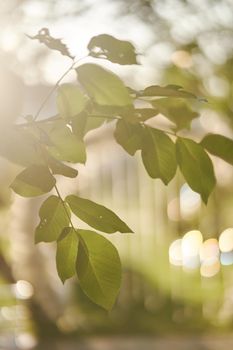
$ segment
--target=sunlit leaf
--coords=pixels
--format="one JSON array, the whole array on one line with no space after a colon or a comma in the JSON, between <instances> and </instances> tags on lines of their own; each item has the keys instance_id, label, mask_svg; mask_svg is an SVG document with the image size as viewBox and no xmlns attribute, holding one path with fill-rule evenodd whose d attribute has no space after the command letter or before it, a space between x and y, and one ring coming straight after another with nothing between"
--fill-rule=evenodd
<instances>
[{"instance_id":1,"label":"sunlit leaf","mask_svg":"<svg viewBox=\"0 0 233 350\"><path fill-rule=\"evenodd\" d=\"M68 126L66 126L64 122L57 122L48 127L48 134L51 141L52 145L48 147L49 151L50 151L51 155L60 160L76 163L85 163L86 157L85 145L82 139L73 133Z\"/></svg>"},{"instance_id":2,"label":"sunlit leaf","mask_svg":"<svg viewBox=\"0 0 233 350\"><path fill-rule=\"evenodd\" d=\"M93 231L83 230L78 230L78 234L80 239L77 262L77 274L81 288L88 297L95 303L108 310L112 308L114 304L120 288L121 280L121 262L117 250L107 239Z\"/></svg>"},{"instance_id":3,"label":"sunlit leaf","mask_svg":"<svg viewBox=\"0 0 233 350\"><path fill-rule=\"evenodd\" d=\"M52 195L44 201L40 209L39 214L40 218L40 222L36 229L35 234L35 241L36 243L44 241L45 242L51 242L57 240L61 233L64 228L69 225L69 219L71 215L69 207L64 202L64 205L59 197Z\"/></svg>"},{"instance_id":4,"label":"sunlit leaf","mask_svg":"<svg viewBox=\"0 0 233 350\"><path fill-rule=\"evenodd\" d=\"M122 119L121 119L119 120L118 120L114 134L114 136L116 140L125 150L127 152L131 155L134 155L137 150L141 149L142 145L142 140L144 131L142 126L139 124L133 124L126 121Z\"/></svg>"},{"instance_id":5,"label":"sunlit leaf","mask_svg":"<svg viewBox=\"0 0 233 350\"><path fill-rule=\"evenodd\" d=\"M57 91L57 105L59 113L62 117L69 120L83 111L86 105L88 100L81 90L77 85L66 83L68 84L64 84L60 85Z\"/></svg>"},{"instance_id":6,"label":"sunlit leaf","mask_svg":"<svg viewBox=\"0 0 233 350\"><path fill-rule=\"evenodd\" d=\"M201 145L192 140L185 138L178 138L176 143L177 157L178 164L183 175L188 184L192 189L200 194L204 202L207 204L208 198L214 187L216 183L212 161Z\"/></svg>"},{"instance_id":7,"label":"sunlit leaf","mask_svg":"<svg viewBox=\"0 0 233 350\"><path fill-rule=\"evenodd\" d=\"M13 183L11 184L11 188L18 194L25 197L32 197L41 195L51 191L54 186L56 182L55 178L51 174L46 166L40 165L31 165L20 173L15 179Z\"/></svg>"},{"instance_id":8,"label":"sunlit leaf","mask_svg":"<svg viewBox=\"0 0 233 350\"><path fill-rule=\"evenodd\" d=\"M103 58L107 59L112 62L120 64L125 65L137 64L137 60L136 56L135 47L128 41L119 40L112 36L107 34L102 34L92 38L88 44L88 48L90 52L89 55L96 58Z\"/></svg>"},{"instance_id":9,"label":"sunlit leaf","mask_svg":"<svg viewBox=\"0 0 233 350\"><path fill-rule=\"evenodd\" d=\"M75 275L76 269L76 262L78 250L78 237L76 232L73 228L67 227L63 230L63 231L57 242L56 263L57 271L60 278L63 283L68 279Z\"/></svg>"},{"instance_id":10,"label":"sunlit leaf","mask_svg":"<svg viewBox=\"0 0 233 350\"><path fill-rule=\"evenodd\" d=\"M66 201L69 205L72 211L76 216L89 225L94 228L103 232L109 233L113 233L118 231L122 233L131 232L133 231L114 213L110 210L105 207L90 200L78 197L79 196L71 195L66 197Z\"/></svg>"},{"instance_id":11,"label":"sunlit leaf","mask_svg":"<svg viewBox=\"0 0 233 350\"><path fill-rule=\"evenodd\" d=\"M131 105L132 101L127 89L122 82L119 77L110 71L101 67L101 66L94 64L87 63L80 66L76 69L78 74L78 78L80 82L84 87L90 96L96 103L100 105L115 106L124 106Z\"/></svg>"},{"instance_id":12,"label":"sunlit leaf","mask_svg":"<svg viewBox=\"0 0 233 350\"><path fill-rule=\"evenodd\" d=\"M221 135L215 134L210 134L206 136L205 136L203 140L202 139L201 144L207 151L216 156L219 157L232 165L233 165L233 140Z\"/></svg>"},{"instance_id":13,"label":"sunlit leaf","mask_svg":"<svg viewBox=\"0 0 233 350\"><path fill-rule=\"evenodd\" d=\"M159 130L150 127L146 127L145 129L143 141L142 146L142 159L145 167L149 175L153 178L160 178L166 185L170 182L175 175L177 166L176 163L175 146L172 140L163 132Z\"/></svg>"}]
</instances>

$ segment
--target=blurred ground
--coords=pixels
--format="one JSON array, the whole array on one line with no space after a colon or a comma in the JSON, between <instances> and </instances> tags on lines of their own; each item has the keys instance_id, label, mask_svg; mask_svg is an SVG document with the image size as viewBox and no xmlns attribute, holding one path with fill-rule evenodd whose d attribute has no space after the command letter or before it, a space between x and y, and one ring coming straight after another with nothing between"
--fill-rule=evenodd
<instances>
[{"instance_id":1,"label":"blurred ground","mask_svg":"<svg viewBox=\"0 0 233 350\"><path fill-rule=\"evenodd\" d=\"M233 336L224 336L219 337L215 336L191 337L182 337L184 336L172 338L168 337L166 339L162 338L134 338L136 337L130 338L93 338L85 340L79 342L75 341L68 344L61 342L50 344L43 344L43 348L43 350L47 350L51 349L58 350L109 350L107 349L116 350L166 350L170 349L177 350L226 350L230 350L233 345ZM38 347L37 350L41 350L42 347Z\"/></svg>"}]
</instances>

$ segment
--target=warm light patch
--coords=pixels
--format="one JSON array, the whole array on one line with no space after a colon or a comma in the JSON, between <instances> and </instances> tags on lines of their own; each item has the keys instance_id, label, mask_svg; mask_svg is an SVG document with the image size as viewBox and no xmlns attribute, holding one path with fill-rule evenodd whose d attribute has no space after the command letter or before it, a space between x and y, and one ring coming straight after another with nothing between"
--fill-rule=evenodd
<instances>
[{"instance_id":1,"label":"warm light patch","mask_svg":"<svg viewBox=\"0 0 233 350\"><path fill-rule=\"evenodd\" d=\"M174 52L173 53L171 57L171 61L178 67L183 68L190 68L193 64L192 56L191 56L189 52L182 50L178 50Z\"/></svg>"}]
</instances>

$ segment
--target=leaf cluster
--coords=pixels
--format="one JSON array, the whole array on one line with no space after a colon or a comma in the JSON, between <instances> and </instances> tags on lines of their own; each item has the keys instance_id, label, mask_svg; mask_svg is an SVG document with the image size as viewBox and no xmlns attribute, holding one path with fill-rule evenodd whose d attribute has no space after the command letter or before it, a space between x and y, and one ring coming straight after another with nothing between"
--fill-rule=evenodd
<instances>
[{"instance_id":1,"label":"leaf cluster","mask_svg":"<svg viewBox=\"0 0 233 350\"><path fill-rule=\"evenodd\" d=\"M191 101L200 100L195 95L176 85L160 86L156 85L150 86L140 91L127 87L117 75L95 63L76 64L65 45L59 40L52 37L45 27L32 39L37 39L49 47L72 59L71 69L75 69L77 76L77 82L73 84L57 84L57 115L37 121L38 113L32 118L27 118L25 123L16 125L4 131L0 144L0 154L13 162L21 165L23 169L16 177L11 186L16 193L25 197L35 197L54 191L43 203L39 212L40 221L35 232L35 242L56 242L57 246L56 262L58 274L63 283L76 273L81 287L91 300L107 309L111 309L119 292L121 277L121 266L117 250L99 231L107 234L132 232L128 225L109 209L88 199L72 194L63 199L56 184L56 175L73 178L79 175L75 164L86 162L86 135L92 130L99 127L106 122L114 122L114 138L131 157L139 150L145 168L149 176L155 179L160 179L166 186L174 177L178 167L191 188L200 194L206 204L216 182L213 165L208 153L216 155L233 165L233 141L221 135L208 135L200 142L179 136L178 131L189 127L192 120L198 117L198 113L192 109ZM119 40L106 34L93 37L88 44L89 56L99 59L106 59L122 65L137 64L136 50L131 42ZM160 113L174 123L174 129L165 131L151 126L147 123L151 118L156 118ZM77 217L91 227L87 230L73 225L72 215ZM138 109L138 102L146 106Z\"/></svg>"}]
</instances>

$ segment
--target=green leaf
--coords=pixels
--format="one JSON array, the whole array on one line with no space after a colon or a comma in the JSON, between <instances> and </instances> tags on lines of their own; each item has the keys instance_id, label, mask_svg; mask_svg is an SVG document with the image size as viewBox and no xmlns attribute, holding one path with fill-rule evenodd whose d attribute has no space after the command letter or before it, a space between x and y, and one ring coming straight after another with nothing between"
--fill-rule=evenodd
<instances>
[{"instance_id":1,"label":"green leaf","mask_svg":"<svg viewBox=\"0 0 233 350\"><path fill-rule=\"evenodd\" d=\"M162 98L164 99L159 99L151 101L151 104L156 108L166 117L174 123L176 124L177 131L178 130L186 128L190 128L190 125L193 119L198 118L199 114L191 109L189 104L185 101L180 99L172 100L168 98Z\"/></svg>"},{"instance_id":2,"label":"green leaf","mask_svg":"<svg viewBox=\"0 0 233 350\"><path fill-rule=\"evenodd\" d=\"M103 232L109 233L113 233L118 231L122 233L133 232L117 215L107 208L92 201L87 199L81 198L77 196L73 195L69 195L65 200L69 205L72 211L76 216L89 225L94 228Z\"/></svg>"},{"instance_id":3,"label":"green leaf","mask_svg":"<svg viewBox=\"0 0 233 350\"><path fill-rule=\"evenodd\" d=\"M233 140L221 135L217 134L210 134L206 136L205 136L203 140L201 141L201 145L209 152L214 155L233 165Z\"/></svg>"},{"instance_id":4,"label":"green leaf","mask_svg":"<svg viewBox=\"0 0 233 350\"><path fill-rule=\"evenodd\" d=\"M48 162L48 164L50 168L51 169L53 174L63 175L63 176L67 177L74 178L78 175L78 171L75 169L71 167L66 165L52 157L49 157Z\"/></svg>"},{"instance_id":5,"label":"green leaf","mask_svg":"<svg viewBox=\"0 0 233 350\"><path fill-rule=\"evenodd\" d=\"M216 183L212 161L201 145L192 140L185 138L178 138L176 145L177 158L178 164L183 175L188 184L192 189L200 194L204 202L207 204L208 198L214 187Z\"/></svg>"},{"instance_id":6,"label":"green leaf","mask_svg":"<svg viewBox=\"0 0 233 350\"><path fill-rule=\"evenodd\" d=\"M117 39L110 35L106 34L102 34L92 38L88 44L88 48L90 52L89 55L96 58L103 58L107 59L112 62L124 65L138 64L137 63L135 48L130 42Z\"/></svg>"},{"instance_id":7,"label":"green leaf","mask_svg":"<svg viewBox=\"0 0 233 350\"><path fill-rule=\"evenodd\" d=\"M121 280L121 262L117 250L107 239L95 232L86 230L77 230L80 240L77 262L77 274L81 288L88 297L95 303L108 310L112 308L114 304L120 288Z\"/></svg>"},{"instance_id":8,"label":"green leaf","mask_svg":"<svg viewBox=\"0 0 233 350\"><path fill-rule=\"evenodd\" d=\"M86 157L85 145L82 139L73 133L67 125L63 122L59 121L49 126L48 133L49 137L51 141L52 145L48 147L50 154L57 159L74 163L85 163Z\"/></svg>"},{"instance_id":9,"label":"green leaf","mask_svg":"<svg viewBox=\"0 0 233 350\"><path fill-rule=\"evenodd\" d=\"M125 150L127 152L131 155L134 155L137 150L141 149L142 143L142 139L144 131L143 127L139 124L133 124L123 120L124 119L119 119L121 120L118 120L114 134L114 136L116 140Z\"/></svg>"},{"instance_id":10,"label":"green leaf","mask_svg":"<svg viewBox=\"0 0 233 350\"><path fill-rule=\"evenodd\" d=\"M20 173L15 179L13 183L9 186L18 194L25 197L32 197L41 195L51 191L54 186L56 182L55 178L51 174L46 166L40 165L31 165Z\"/></svg>"},{"instance_id":11,"label":"green leaf","mask_svg":"<svg viewBox=\"0 0 233 350\"><path fill-rule=\"evenodd\" d=\"M51 242L57 240L61 233L64 228L69 225L69 219L71 215L69 207L65 204L66 208L66 212L62 202L59 197L52 195L44 201L40 209L39 214L40 218L40 222L36 229L35 234L35 243L44 242Z\"/></svg>"},{"instance_id":12,"label":"green leaf","mask_svg":"<svg viewBox=\"0 0 233 350\"><path fill-rule=\"evenodd\" d=\"M60 85L57 91L57 105L59 113L62 117L69 120L80 113L85 109L88 99L77 85L76 85L68 83L64 84Z\"/></svg>"},{"instance_id":13,"label":"green leaf","mask_svg":"<svg viewBox=\"0 0 233 350\"><path fill-rule=\"evenodd\" d=\"M173 85L168 85L164 87L156 85L154 85L146 88L142 91L140 92L140 96L153 97L158 96L171 97L188 98L192 98L196 99L197 97L193 94L184 90L183 89L181 86Z\"/></svg>"},{"instance_id":14,"label":"green leaf","mask_svg":"<svg viewBox=\"0 0 233 350\"><path fill-rule=\"evenodd\" d=\"M175 146L172 140L163 132L159 130L150 127L146 127L145 129L142 147L142 159L145 167L149 175L153 178L160 178L166 185L170 182L175 175L177 164L176 166Z\"/></svg>"},{"instance_id":15,"label":"green leaf","mask_svg":"<svg viewBox=\"0 0 233 350\"><path fill-rule=\"evenodd\" d=\"M80 82L84 87L91 98L93 98L96 103L100 105L113 106L124 106L131 105L132 101L127 89L117 75L114 74L110 71L105 69L98 65L94 64L87 63L80 66L76 69L78 74L78 78Z\"/></svg>"},{"instance_id":16,"label":"green leaf","mask_svg":"<svg viewBox=\"0 0 233 350\"><path fill-rule=\"evenodd\" d=\"M57 271L60 278L63 283L74 275L76 271L76 264L78 249L78 239L76 231L72 228L68 227L66 227L63 231L60 237L57 242L56 263Z\"/></svg>"}]
</instances>

